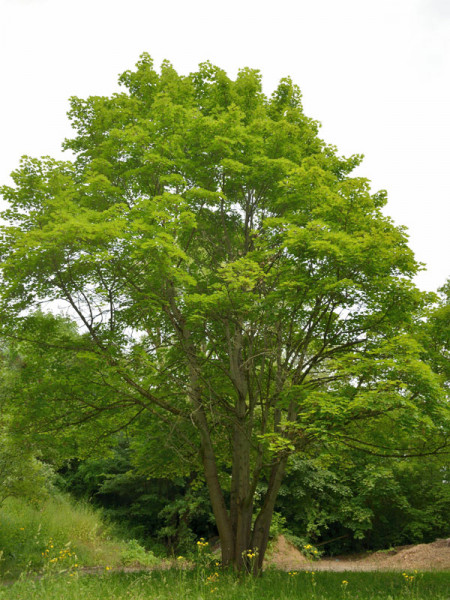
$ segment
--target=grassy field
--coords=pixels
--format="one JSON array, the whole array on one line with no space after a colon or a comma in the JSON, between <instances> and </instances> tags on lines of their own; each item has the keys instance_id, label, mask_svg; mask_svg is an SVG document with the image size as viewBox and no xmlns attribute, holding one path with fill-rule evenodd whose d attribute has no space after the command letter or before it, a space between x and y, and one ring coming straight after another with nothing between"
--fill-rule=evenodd
<instances>
[{"instance_id":1,"label":"grassy field","mask_svg":"<svg viewBox=\"0 0 450 600\"><path fill-rule=\"evenodd\" d=\"M359 572L337 573L326 572L289 574L284 572L268 572L258 579L245 578L238 580L231 574L221 572L189 571L173 569L168 571L156 571L136 573L123 573L106 570L96 575L82 575L78 573L45 576L40 579L22 579L11 585L0 589L0 600L203 600L214 598L225 600L387 600L413 599L418 600L450 600L450 573L432 572L405 574L388 572Z\"/></svg>"},{"instance_id":2,"label":"grassy field","mask_svg":"<svg viewBox=\"0 0 450 600\"><path fill-rule=\"evenodd\" d=\"M427 600L450 600L450 572L350 572L344 573L322 572L292 572L268 571L259 579L244 577L237 579L232 573L220 570L213 557L200 547L197 554L190 557L198 564L194 569L186 568L189 563L184 560L176 562L178 566L169 570L160 569L162 563L133 540L123 541L116 537L98 512L86 505L73 503L69 498L62 496L34 506L19 499L10 499L0 508L0 600L204 600L211 598L226 600L396 600L404 599ZM143 566L155 568L137 573L124 573L119 570L125 566ZM85 574L88 567L102 565L94 574Z\"/></svg>"}]
</instances>

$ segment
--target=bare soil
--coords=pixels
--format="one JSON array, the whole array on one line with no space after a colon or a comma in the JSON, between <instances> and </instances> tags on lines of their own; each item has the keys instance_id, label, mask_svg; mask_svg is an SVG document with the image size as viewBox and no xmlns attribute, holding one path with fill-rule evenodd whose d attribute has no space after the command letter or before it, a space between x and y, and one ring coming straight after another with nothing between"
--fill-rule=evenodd
<instances>
[{"instance_id":1,"label":"bare soil","mask_svg":"<svg viewBox=\"0 0 450 600\"><path fill-rule=\"evenodd\" d=\"M273 549L266 561L266 567L273 566L282 570L350 571L391 570L410 571L415 569L420 570L450 570L450 538L437 540L432 543L407 546L402 546L385 551L381 551L359 555L349 555L320 559L316 561L309 561L283 536L279 536L273 545Z\"/></svg>"}]
</instances>

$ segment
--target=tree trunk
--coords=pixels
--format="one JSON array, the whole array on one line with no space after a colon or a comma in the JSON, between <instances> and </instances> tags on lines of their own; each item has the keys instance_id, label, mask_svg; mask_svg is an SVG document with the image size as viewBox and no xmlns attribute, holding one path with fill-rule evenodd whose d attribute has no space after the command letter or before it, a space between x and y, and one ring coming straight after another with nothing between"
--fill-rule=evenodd
<instances>
[{"instance_id":1,"label":"tree trunk","mask_svg":"<svg viewBox=\"0 0 450 600\"><path fill-rule=\"evenodd\" d=\"M250 481L250 459L251 437L246 404L247 388L245 377L239 367L239 358L241 350L241 331L236 332L235 344L230 343L230 371L238 393L238 397L235 409L233 437L232 473L230 507L228 512L218 475L216 459L208 425L208 421L202 403L195 349L190 341L190 335L172 297L172 307L177 319L177 327L185 346L190 379L190 396L194 409L192 417L199 431L201 439L201 447L200 452L212 507L221 543L222 563L225 567L231 565L239 572L250 566L256 575L260 572L267 546L271 521L276 498L281 484L287 459L283 458L273 466L264 503L256 520L252 535L251 526L253 511L253 490ZM248 558L248 551L258 551L257 560Z\"/></svg>"},{"instance_id":2,"label":"tree trunk","mask_svg":"<svg viewBox=\"0 0 450 600\"><path fill-rule=\"evenodd\" d=\"M200 432L201 440L201 449L200 453L204 469L205 478L218 531L221 544L222 560L222 565L227 566L234 563L234 536L231 521L226 506L218 475L215 455L207 427L206 418L201 408L195 415L195 421Z\"/></svg>"},{"instance_id":3,"label":"tree trunk","mask_svg":"<svg viewBox=\"0 0 450 600\"><path fill-rule=\"evenodd\" d=\"M256 519L253 529L251 544L253 551L257 552L257 560L254 561L253 569L255 576L261 572L264 558L268 542L270 529L275 503L281 484L284 475L287 459L286 457L283 457L272 467L268 487L263 505Z\"/></svg>"},{"instance_id":4,"label":"tree trunk","mask_svg":"<svg viewBox=\"0 0 450 600\"><path fill-rule=\"evenodd\" d=\"M172 283L169 298L172 314L169 314L181 339L186 355L189 374L189 395L194 409L191 416L200 434L201 443L200 448L200 455L204 469L205 478L216 523L221 543L222 559L222 564L226 566L233 564L235 559L234 534L229 514L226 507L225 501L219 479L216 459L210 433L208 422L202 402L202 396L199 375L200 370L198 366L196 350L190 339L190 334L185 321L175 302L175 290Z\"/></svg>"},{"instance_id":5,"label":"tree trunk","mask_svg":"<svg viewBox=\"0 0 450 600\"><path fill-rule=\"evenodd\" d=\"M253 496L250 489L250 441L246 426L245 415L245 403L241 402L238 406L239 416L235 421L233 439L232 474L230 501L230 517L234 538L234 566L237 571L241 571L245 561L245 554L250 548L252 515L253 511Z\"/></svg>"}]
</instances>

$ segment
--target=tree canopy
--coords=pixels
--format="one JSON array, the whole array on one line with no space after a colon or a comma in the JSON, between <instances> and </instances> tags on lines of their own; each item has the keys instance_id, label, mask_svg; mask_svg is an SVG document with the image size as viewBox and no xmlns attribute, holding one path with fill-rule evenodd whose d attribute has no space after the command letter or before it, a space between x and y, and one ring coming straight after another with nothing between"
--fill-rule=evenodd
<instances>
[{"instance_id":1,"label":"tree canopy","mask_svg":"<svg viewBox=\"0 0 450 600\"><path fill-rule=\"evenodd\" d=\"M437 452L445 443L445 397L441 377L424 361L421 346L411 334L429 300L410 281L419 269L404 231L383 214L386 193L371 193L368 179L350 175L362 157L344 158L318 137L318 124L303 114L300 90L286 77L269 98L262 91L260 72L242 68L234 81L211 63L200 64L198 72L182 77L165 61L157 73L148 54L142 56L134 71L126 71L119 80L126 91L107 97L72 98L69 116L76 134L63 145L75 155L69 162L25 157L13 175L14 186L1 188L8 203L0 248L1 258L3 335L18 344L30 362L17 370L7 392L37 428L80 426L94 419L104 433L132 426L140 435L142 455L155 468L188 472L200 469L207 486L221 542L223 562L241 568L249 550L257 550L261 566L276 498L291 454L318 453L323 446L345 445L385 456ZM38 311L64 310L73 323ZM264 480L265 494L255 494Z\"/></svg>"}]
</instances>

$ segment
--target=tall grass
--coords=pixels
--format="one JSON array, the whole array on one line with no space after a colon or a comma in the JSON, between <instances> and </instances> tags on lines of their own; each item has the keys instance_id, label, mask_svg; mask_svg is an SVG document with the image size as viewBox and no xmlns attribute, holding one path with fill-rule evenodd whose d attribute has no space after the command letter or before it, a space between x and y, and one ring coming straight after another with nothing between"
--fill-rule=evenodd
<instances>
[{"instance_id":1,"label":"tall grass","mask_svg":"<svg viewBox=\"0 0 450 600\"><path fill-rule=\"evenodd\" d=\"M65 576L19 581L9 588L0 589L0 600L87 600L205 600L210 597L225 600L406 600L449 600L450 573L429 573L419 574L409 583L401 573L352 572L342 573L321 572L314 574L303 572L293 575L281 572L270 572L255 580L250 578L237 579L233 574L220 572L216 576L212 573L206 577L199 578L198 572L181 570L157 571L137 574L108 572L95 576Z\"/></svg>"},{"instance_id":2,"label":"tall grass","mask_svg":"<svg viewBox=\"0 0 450 600\"><path fill-rule=\"evenodd\" d=\"M133 542L131 544L114 538L111 529L102 521L100 513L86 504L74 503L64 496L51 498L39 506L34 506L21 499L12 498L5 501L0 510L0 550L3 554L0 563L0 575L12 577L27 571L40 571L50 564L62 570L74 564L81 566L107 565L112 567L123 563L126 558L130 560L140 552L141 564L147 558L153 558Z\"/></svg>"}]
</instances>

